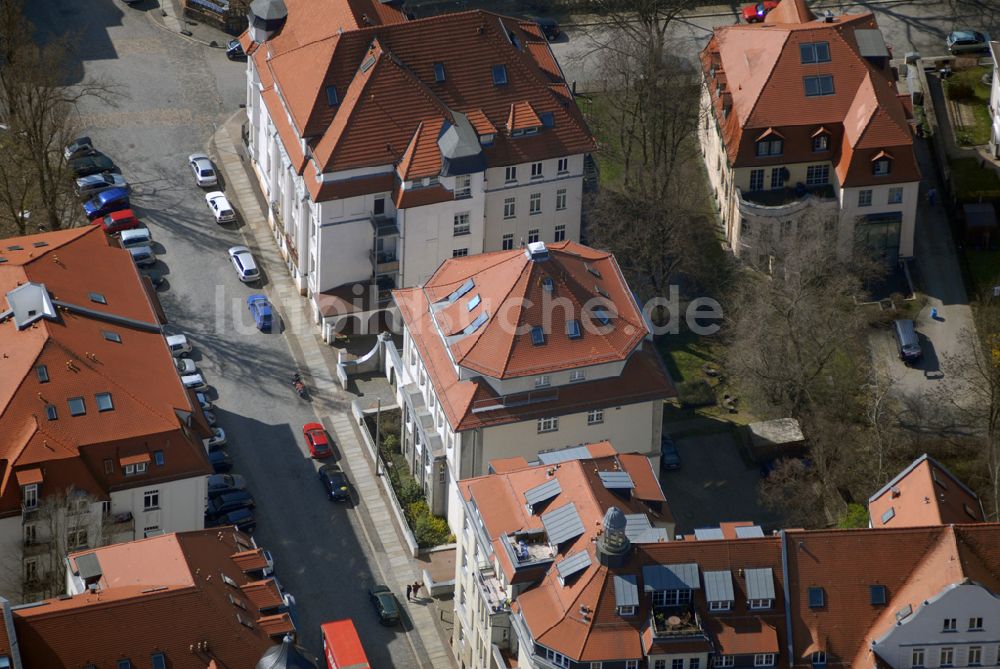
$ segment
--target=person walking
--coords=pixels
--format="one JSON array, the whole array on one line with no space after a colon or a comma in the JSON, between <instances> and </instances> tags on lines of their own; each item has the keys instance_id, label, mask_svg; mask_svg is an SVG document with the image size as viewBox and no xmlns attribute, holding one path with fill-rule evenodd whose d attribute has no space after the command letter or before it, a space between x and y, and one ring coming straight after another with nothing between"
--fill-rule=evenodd
<instances>
[{"instance_id":1,"label":"person walking","mask_svg":"<svg viewBox=\"0 0 1000 669\"><path fill-rule=\"evenodd\" d=\"M411 584L407 584L406 587L406 596L408 601L412 601L411 596L413 587Z\"/></svg>"},{"instance_id":2,"label":"person walking","mask_svg":"<svg viewBox=\"0 0 1000 669\"><path fill-rule=\"evenodd\" d=\"M414 583L412 587L412 591L414 598L416 598L418 592L422 586L422 585L419 581Z\"/></svg>"}]
</instances>

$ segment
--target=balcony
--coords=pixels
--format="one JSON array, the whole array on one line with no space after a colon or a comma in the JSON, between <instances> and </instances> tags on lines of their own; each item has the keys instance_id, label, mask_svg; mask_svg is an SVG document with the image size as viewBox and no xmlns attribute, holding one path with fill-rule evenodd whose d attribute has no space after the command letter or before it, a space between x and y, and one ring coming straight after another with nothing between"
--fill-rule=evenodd
<instances>
[{"instance_id":1,"label":"balcony","mask_svg":"<svg viewBox=\"0 0 1000 669\"><path fill-rule=\"evenodd\" d=\"M701 637L705 636L700 617L693 608L683 607L655 607L651 615L650 622L654 639L673 639L681 637Z\"/></svg>"},{"instance_id":2,"label":"balcony","mask_svg":"<svg viewBox=\"0 0 1000 669\"><path fill-rule=\"evenodd\" d=\"M475 401L472 406L472 413L478 413L551 401L558 399L559 393L557 387L548 389L522 392Z\"/></svg>"},{"instance_id":3,"label":"balcony","mask_svg":"<svg viewBox=\"0 0 1000 669\"><path fill-rule=\"evenodd\" d=\"M548 542L544 532L529 533L519 532L509 535L501 535L501 543L506 551L515 569L534 567L554 560L556 552Z\"/></svg>"},{"instance_id":4,"label":"balcony","mask_svg":"<svg viewBox=\"0 0 1000 669\"><path fill-rule=\"evenodd\" d=\"M743 191L737 187L740 215L747 216L785 217L799 213L808 207L817 205L835 210L837 202L832 184L826 184L815 186L806 186L798 183L794 188L790 187L770 190Z\"/></svg>"},{"instance_id":5,"label":"balcony","mask_svg":"<svg viewBox=\"0 0 1000 669\"><path fill-rule=\"evenodd\" d=\"M492 614L509 613L511 603L506 591L501 581L496 575L492 567L487 567L479 570L477 574L480 591L488 607Z\"/></svg>"},{"instance_id":6,"label":"balcony","mask_svg":"<svg viewBox=\"0 0 1000 669\"><path fill-rule=\"evenodd\" d=\"M369 216L376 238L399 237L399 230L395 218L383 215L373 215Z\"/></svg>"},{"instance_id":7,"label":"balcony","mask_svg":"<svg viewBox=\"0 0 1000 669\"><path fill-rule=\"evenodd\" d=\"M376 276L398 272L399 268L399 262L395 250L385 251L378 251L372 250L369 255L372 263L373 271Z\"/></svg>"}]
</instances>

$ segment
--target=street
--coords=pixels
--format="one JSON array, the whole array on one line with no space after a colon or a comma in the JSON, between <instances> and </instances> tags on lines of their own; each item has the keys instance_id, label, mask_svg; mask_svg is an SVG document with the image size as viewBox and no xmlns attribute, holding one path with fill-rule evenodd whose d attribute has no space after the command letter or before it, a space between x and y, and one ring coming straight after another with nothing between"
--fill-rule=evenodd
<instances>
[{"instance_id":1,"label":"street","mask_svg":"<svg viewBox=\"0 0 1000 669\"><path fill-rule=\"evenodd\" d=\"M262 283L242 286L225 253L228 247L246 243L238 225L217 226L187 163L188 154L204 151L214 128L245 102L245 63L227 61L223 51L192 43L155 25L147 13L110 0L88 3L58 0L49 3L27 3L30 20L53 34L72 30L79 60L76 74L115 83L122 95L116 108L91 100L81 111L81 126L98 148L113 158L134 188L133 203L138 217L151 229L168 287L159 292L169 323L166 331L187 333L195 348L192 358L212 388L219 424L225 429L236 472L244 476L257 501L255 540L275 556L275 572L283 588L295 595L300 642L318 657L322 651L318 625L327 620L352 617L374 666L418 667L405 629L379 626L367 594L375 563L354 504L338 505L326 500L302 439L301 425L317 420L311 404L298 398L289 380L297 369L284 335L257 333L247 313L245 297L266 287L268 267L264 266ZM154 12L160 11L147 3L138 7Z\"/></svg>"}]
</instances>

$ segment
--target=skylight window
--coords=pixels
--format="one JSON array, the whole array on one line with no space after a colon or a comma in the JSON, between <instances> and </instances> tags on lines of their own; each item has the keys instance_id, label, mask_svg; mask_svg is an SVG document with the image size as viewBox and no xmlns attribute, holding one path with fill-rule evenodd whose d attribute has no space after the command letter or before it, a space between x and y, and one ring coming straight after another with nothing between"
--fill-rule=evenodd
<instances>
[{"instance_id":1,"label":"skylight window","mask_svg":"<svg viewBox=\"0 0 1000 669\"><path fill-rule=\"evenodd\" d=\"M10 251L16 251L23 250L23 247L19 245L11 245L6 248Z\"/></svg>"},{"instance_id":2,"label":"skylight window","mask_svg":"<svg viewBox=\"0 0 1000 669\"><path fill-rule=\"evenodd\" d=\"M477 307L481 302L481 298L479 294L475 294L468 302L467 307L467 311L471 311Z\"/></svg>"},{"instance_id":3,"label":"skylight window","mask_svg":"<svg viewBox=\"0 0 1000 669\"><path fill-rule=\"evenodd\" d=\"M492 79L494 84L498 86L507 84L508 82L506 66L503 64L496 64L492 66Z\"/></svg>"},{"instance_id":4,"label":"skylight window","mask_svg":"<svg viewBox=\"0 0 1000 669\"><path fill-rule=\"evenodd\" d=\"M472 290L475 285L473 278L469 278L458 288L449 295L448 300L449 303L453 303L460 298Z\"/></svg>"},{"instance_id":5,"label":"skylight window","mask_svg":"<svg viewBox=\"0 0 1000 669\"><path fill-rule=\"evenodd\" d=\"M551 112L542 112L539 116L543 127L554 127L554 114Z\"/></svg>"},{"instance_id":6,"label":"skylight window","mask_svg":"<svg viewBox=\"0 0 1000 669\"><path fill-rule=\"evenodd\" d=\"M600 296L605 298L609 298L609 294L599 285L595 283L594 289L596 294L600 295Z\"/></svg>"},{"instance_id":7,"label":"skylight window","mask_svg":"<svg viewBox=\"0 0 1000 669\"><path fill-rule=\"evenodd\" d=\"M34 248L40 248L48 246L48 242L42 241L37 241L32 244Z\"/></svg>"},{"instance_id":8,"label":"skylight window","mask_svg":"<svg viewBox=\"0 0 1000 669\"><path fill-rule=\"evenodd\" d=\"M833 75L819 75L817 76L810 76L804 77L805 93L807 97L832 95L834 92Z\"/></svg>"},{"instance_id":9,"label":"skylight window","mask_svg":"<svg viewBox=\"0 0 1000 669\"><path fill-rule=\"evenodd\" d=\"M325 89L328 105L332 107L339 105L339 100L337 92L335 85L328 85Z\"/></svg>"},{"instance_id":10,"label":"skylight window","mask_svg":"<svg viewBox=\"0 0 1000 669\"><path fill-rule=\"evenodd\" d=\"M531 338L533 345L538 346L542 346L545 342L545 338L544 333L542 327L536 326L531 328Z\"/></svg>"},{"instance_id":11,"label":"skylight window","mask_svg":"<svg viewBox=\"0 0 1000 669\"><path fill-rule=\"evenodd\" d=\"M888 523L895 515L894 507L890 507L881 515L881 522L884 524Z\"/></svg>"},{"instance_id":12,"label":"skylight window","mask_svg":"<svg viewBox=\"0 0 1000 669\"><path fill-rule=\"evenodd\" d=\"M829 46L828 42L817 42L813 43L806 43L800 44L800 55L802 64L806 64L828 62L831 60Z\"/></svg>"},{"instance_id":13,"label":"skylight window","mask_svg":"<svg viewBox=\"0 0 1000 669\"><path fill-rule=\"evenodd\" d=\"M114 409L114 407L111 394L107 392L95 394L95 398L99 412L109 411Z\"/></svg>"},{"instance_id":14,"label":"skylight window","mask_svg":"<svg viewBox=\"0 0 1000 669\"><path fill-rule=\"evenodd\" d=\"M117 343L121 343L122 341L121 337L118 333L111 331L102 331L102 335L106 340Z\"/></svg>"},{"instance_id":15,"label":"skylight window","mask_svg":"<svg viewBox=\"0 0 1000 669\"><path fill-rule=\"evenodd\" d=\"M151 656L151 661L152 669L166 669L166 664L165 655L162 653L156 653Z\"/></svg>"},{"instance_id":16,"label":"skylight window","mask_svg":"<svg viewBox=\"0 0 1000 669\"><path fill-rule=\"evenodd\" d=\"M93 302L101 304L107 304L106 297L102 294L94 292L89 292L89 299Z\"/></svg>"},{"instance_id":17,"label":"skylight window","mask_svg":"<svg viewBox=\"0 0 1000 669\"><path fill-rule=\"evenodd\" d=\"M445 68L443 63L433 63L433 67L435 82L441 83L445 81L446 77Z\"/></svg>"},{"instance_id":18,"label":"skylight window","mask_svg":"<svg viewBox=\"0 0 1000 669\"><path fill-rule=\"evenodd\" d=\"M542 282L543 287L546 292L552 293L554 290L554 283L552 277L545 277Z\"/></svg>"},{"instance_id":19,"label":"skylight window","mask_svg":"<svg viewBox=\"0 0 1000 669\"><path fill-rule=\"evenodd\" d=\"M68 399L68 405L72 416L86 415L86 410L85 401L83 397L74 397Z\"/></svg>"},{"instance_id":20,"label":"skylight window","mask_svg":"<svg viewBox=\"0 0 1000 669\"><path fill-rule=\"evenodd\" d=\"M604 308L600 307L596 307L594 310L594 317L602 326L606 326L610 324L610 318L607 312Z\"/></svg>"},{"instance_id":21,"label":"skylight window","mask_svg":"<svg viewBox=\"0 0 1000 669\"><path fill-rule=\"evenodd\" d=\"M594 267L589 263L585 263L585 267L588 272L594 276L600 278L602 276L599 270Z\"/></svg>"},{"instance_id":22,"label":"skylight window","mask_svg":"<svg viewBox=\"0 0 1000 669\"><path fill-rule=\"evenodd\" d=\"M48 420L55 420L58 418L57 409L55 405L46 405L46 415Z\"/></svg>"},{"instance_id":23,"label":"skylight window","mask_svg":"<svg viewBox=\"0 0 1000 669\"><path fill-rule=\"evenodd\" d=\"M870 585L870 601L872 605L885 605L887 601L886 585Z\"/></svg>"},{"instance_id":24,"label":"skylight window","mask_svg":"<svg viewBox=\"0 0 1000 669\"><path fill-rule=\"evenodd\" d=\"M580 321L576 319L572 319L567 322L567 336L571 339L577 339L581 337L582 333L580 325Z\"/></svg>"},{"instance_id":25,"label":"skylight window","mask_svg":"<svg viewBox=\"0 0 1000 669\"><path fill-rule=\"evenodd\" d=\"M468 335L473 333L481 327L488 319L488 314L485 312L483 312L471 323L463 330L463 335Z\"/></svg>"},{"instance_id":26,"label":"skylight window","mask_svg":"<svg viewBox=\"0 0 1000 669\"><path fill-rule=\"evenodd\" d=\"M36 369L37 376L40 383L46 383L50 380L46 365L39 365Z\"/></svg>"},{"instance_id":27,"label":"skylight window","mask_svg":"<svg viewBox=\"0 0 1000 669\"><path fill-rule=\"evenodd\" d=\"M822 608L825 604L825 594L822 587L810 587L808 590L808 602L809 608Z\"/></svg>"},{"instance_id":28,"label":"skylight window","mask_svg":"<svg viewBox=\"0 0 1000 669\"><path fill-rule=\"evenodd\" d=\"M370 55L362 64L360 69L363 74L372 68L371 67L375 64L376 60L375 55Z\"/></svg>"}]
</instances>

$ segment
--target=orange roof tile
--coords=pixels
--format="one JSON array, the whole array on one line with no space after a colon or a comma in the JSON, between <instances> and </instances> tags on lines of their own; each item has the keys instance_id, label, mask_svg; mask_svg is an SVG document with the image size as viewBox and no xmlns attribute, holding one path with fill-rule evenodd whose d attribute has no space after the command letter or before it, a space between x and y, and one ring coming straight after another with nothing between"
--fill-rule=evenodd
<instances>
[{"instance_id":1,"label":"orange roof tile","mask_svg":"<svg viewBox=\"0 0 1000 669\"><path fill-rule=\"evenodd\" d=\"M236 565L245 573L259 571L266 568L268 564L263 554L263 550L258 548L256 549L241 551L232 555L231 558Z\"/></svg>"},{"instance_id":2,"label":"orange roof tile","mask_svg":"<svg viewBox=\"0 0 1000 669\"><path fill-rule=\"evenodd\" d=\"M267 579L256 581L242 585L240 588L245 596L253 605L257 610L267 610L275 608L282 605L283 601L281 593L276 583L272 577Z\"/></svg>"},{"instance_id":3,"label":"orange roof tile","mask_svg":"<svg viewBox=\"0 0 1000 669\"><path fill-rule=\"evenodd\" d=\"M979 497L955 477L940 463L924 454L890 481L869 499L869 514L872 527L902 527L974 522L984 520L983 508Z\"/></svg>"},{"instance_id":4,"label":"orange roof tile","mask_svg":"<svg viewBox=\"0 0 1000 669\"><path fill-rule=\"evenodd\" d=\"M397 173L401 179L406 180L439 175L441 170L441 156L437 141L444 123L444 117L423 122L418 125L397 167Z\"/></svg>"},{"instance_id":5,"label":"orange roof tile","mask_svg":"<svg viewBox=\"0 0 1000 669\"><path fill-rule=\"evenodd\" d=\"M523 101L510 104L510 111L507 118L506 127L510 131L541 127L542 123L538 115L532 107L530 103Z\"/></svg>"},{"instance_id":6,"label":"orange roof tile","mask_svg":"<svg viewBox=\"0 0 1000 669\"><path fill-rule=\"evenodd\" d=\"M271 637L282 637L286 634L295 633L295 627L288 613L282 613L266 616L262 616L256 621L262 630Z\"/></svg>"}]
</instances>

